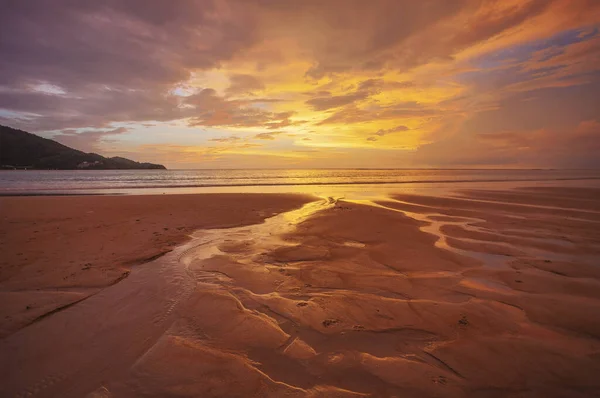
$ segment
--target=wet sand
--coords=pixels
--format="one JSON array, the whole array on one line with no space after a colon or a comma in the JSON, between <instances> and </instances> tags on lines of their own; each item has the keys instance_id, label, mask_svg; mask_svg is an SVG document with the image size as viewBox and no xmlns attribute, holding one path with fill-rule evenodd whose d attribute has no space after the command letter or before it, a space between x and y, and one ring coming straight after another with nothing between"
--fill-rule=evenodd
<instances>
[{"instance_id":1,"label":"wet sand","mask_svg":"<svg viewBox=\"0 0 600 398\"><path fill-rule=\"evenodd\" d=\"M314 198L298 195L210 194L206 195L99 196L41 197L0 197L0 304L0 337L6 336L50 312L83 299L127 277L132 268L157 258L190 239L189 234L200 228L231 227L258 223L274 214L298 207Z\"/></svg>"},{"instance_id":2,"label":"wet sand","mask_svg":"<svg viewBox=\"0 0 600 398\"><path fill-rule=\"evenodd\" d=\"M305 204L307 197L266 199L261 196L252 196L254 212L241 223L238 215L210 210L211 221L197 221L192 239L158 259L129 268L130 274L119 282L106 278L96 294L0 339L0 396L79 397L283 397L586 397L600 394L600 190L540 188L505 191L465 191L443 197L400 194L374 201L326 198ZM219 200L220 206L241 204L239 196ZM170 220L186 206L178 206L156 224ZM118 225L113 231L117 247L121 242ZM19 280L19 274L7 272L9 282ZM108 223L114 219L107 213L98 219ZM21 289L39 279L23 279ZM285 212L258 223L271 212ZM40 265L38 274L55 274ZM59 202L68 198L40 198ZM50 221L36 221L49 228Z\"/></svg>"}]
</instances>

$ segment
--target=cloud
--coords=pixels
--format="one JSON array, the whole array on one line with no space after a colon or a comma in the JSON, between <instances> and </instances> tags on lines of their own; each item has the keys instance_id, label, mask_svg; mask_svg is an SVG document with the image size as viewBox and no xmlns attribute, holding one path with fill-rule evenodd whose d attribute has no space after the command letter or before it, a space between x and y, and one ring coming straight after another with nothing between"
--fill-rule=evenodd
<instances>
[{"instance_id":1,"label":"cloud","mask_svg":"<svg viewBox=\"0 0 600 398\"><path fill-rule=\"evenodd\" d=\"M22 118L16 121L21 127L29 131L47 131L71 128L106 128L117 122L144 122L176 120L186 116L185 112L179 106L179 99L174 96L168 96L150 92L146 90L99 88L88 93L59 95L21 90L13 90L0 92L0 109L10 110L22 114Z\"/></svg>"},{"instance_id":2,"label":"cloud","mask_svg":"<svg viewBox=\"0 0 600 398\"><path fill-rule=\"evenodd\" d=\"M317 97L306 100L306 104L310 105L314 110L321 111L327 110L355 103L366 99L381 92L384 88L391 89L399 89L413 86L411 82L387 82L381 79L369 79L360 82L355 90L343 95L333 95L328 91L319 90L315 93Z\"/></svg>"},{"instance_id":3,"label":"cloud","mask_svg":"<svg viewBox=\"0 0 600 398\"><path fill-rule=\"evenodd\" d=\"M106 138L112 136L124 134L130 130L124 127L120 127L112 130L88 130L79 132L75 130L64 130L55 135L51 138L70 147L86 152L93 152L99 150L99 145L108 141Z\"/></svg>"},{"instance_id":4,"label":"cloud","mask_svg":"<svg viewBox=\"0 0 600 398\"><path fill-rule=\"evenodd\" d=\"M406 131L410 129L406 126L401 125L393 128L387 129L381 129L374 133L377 136L381 137L385 135L393 133Z\"/></svg>"},{"instance_id":5,"label":"cloud","mask_svg":"<svg viewBox=\"0 0 600 398\"><path fill-rule=\"evenodd\" d=\"M160 164L169 164L173 159L177 159L176 164L182 164L195 165L202 164L207 162L211 164L221 159L231 159L231 155L240 155L244 150L261 147L258 144L233 142L226 145L212 146L205 146L201 147L172 144L147 144L134 146L125 151L114 152L113 155L135 157L143 161L147 161L154 159L163 162Z\"/></svg>"},{"instance_id":6,"label":"cloud","mask_svg":"<svg viewBox=\"0 0 600 398\"><path fill-rule=\"evenodd\" d=\"M444 111L443 109L437 109L415 102L406 102L404 103L398 103L392 106L368 108L360 108L353 105L348 106L334 113L330 116L318 123L318 125L337 124L345 123L348 124L369 122L379 120L384 120L408 118L427 117L437 116L441 115Z\"/></svg>"},{"instance_id":7,"label":"cloud","mask_svg":"<svg viewBox=\"0 0 600 398\"><path fill-rule=\"evenodd\" d=\"M581 121L577 126L563 129L550 129L546 128L533 131L505 131L496 133L476 134L471 136L459 135L421 147L415 154L415 161L422 165L435 159L436 164L444 167L503 166L509 165L526 167L599 168L600 164L597 154L600 150L600 122L596 120Z\"/></svg>"},{"instance_id":8,"label":"cloud","mask_svg":"<svg viewBox=\"0 0 600 398\"><path fill-rule=\"evenodd\" d=\"M242 49L252 45L257 38L254 18L246 13L244 3L234 5L215 0L181 1L176 6L158 1L114 0L99 2L74 2L66 0L58 0L50 4L41 3L33 7L22 2L11 1L4 5L0 18L0 85L4 87L0 96L0 109L10 109L21 112L33 112L40 116L30 118L23 126L35 131L67 128L104 127L120 121L176 120L182 117L176 99L168 94L175 84L189 80L194 70L216 67ZM66 95L60 97L28 89L40 83L60 87Z\"/></svg>"},{"instance_id":9,"label":"cloud","mask_svg":"<svg viewBox=\"0 0 600 398\"><path fill-rule=\"evenodd\" d=\"M245 74L234 74L230 76L231 85L226 90L228 95L242 94L251 93L251 92L263 90L265 87L264 83L257 78L251 75Z\"/></svg>"},{"instance_id":10,"label":"cloud","mask_svg":"<svg viewBox=\"0 0 600 398\"><path fill-rule=\"evenodd\" d=\"M38 4L34 7L16 0L4 5L0 24L4 32L0 50L5 60L0 66L1 83L21 84L29 81L45 80L71 91L97 85L142 87L149 83L153 86L186 80L192 68L210 68L231 57L236 51L249 45L256 39L253 19L244 16L244 4L228 5L214 0L183 1L175 6L158 1L128 0L111 0L100 2L74 2L66 0L58 0L50 4Z\"/></svg>"},{"instance_id":11,"label":"cloud","mask_svg":"<svg viewBox=\"0 0 600 398\"><path fill-rule=\"evenodd\" d=\"M316 110L320 111L338 107L356 102L357 101L366 99L370 93L363 91L358 91L353 93L344 95L336 96L329 96L314 98L305 102Z\"/></svg>"},{"instance_id":12,"label":"cloud","mask_svg":"<svg viewBox=\"0 0 600 398\"><path fill-rule=\"evenodd\" d=\"M216 126L239 127L264 127L268 129L275 129L295 124L289 119L294 115L294 111L280 112L274 112L268 111L254 105L255 101L250 102L243 100L232 100L219 96L214 89L204 89L198 93L185 98L184 103L190 107L185 111L191 117L189 124L193 126Z\"/></svg>"},{"instance_id":13,"label":"cloud","mask_svg":"<svg viewBox=\"0 0 600 398\"><path fill-rule=\"evenodd\" d=\"M279 21L283 24L289 25L288 29L279 32L295 35L300 46L308 47L314 56L313 65L306 70L306 77L319 80L328 75L346 72L351 70L380 69L391 60L398 49L403 47L409 39L420 32L427 31L437 24L459 12L466 2L431 1L425 2L381 0L374 4L358 0L333 0L325 3L313 0L302 2L301 9L288 3L271 1L266 2L271 6ZM298 35L299 30L303 32L302 36Z\"/></svg>"},{"instance_id":14,"label":"cloud","mask_svg":"<svg viewBox=\"0 0 600 398\"><path fill-rule=\"evenodd\" d=\"M410 128L406 126L402 125L400 125L395 127L387 129L380 129L377 131L371 136L367 137L367 141L375 142L379 138L389 134L400 132L402 132L410 130Z\"/></svg>"},{"instance_id":15,"label":"cloud","mask_svg":"<svg viewBox=\"0 0 600 398\"><path fill-rule=\"evenodd\" d=\"M213 138L208 140L214 142L226 143L230 143L237 142L241 140L241 138L236 136L229 136L231 137L217 138Z\"/></svg>"},{"instance_id":16,"label":"cloud","mask_svg":"<svg viewBox=\"0 0 600 398\"><path fill-rule=\"evenodd\" d=\"M254 136L255 139L264 140L274 140L276 136L283 133L284 132L268 132L266 133L260 133Z\"/></svg>"}]
</instances>

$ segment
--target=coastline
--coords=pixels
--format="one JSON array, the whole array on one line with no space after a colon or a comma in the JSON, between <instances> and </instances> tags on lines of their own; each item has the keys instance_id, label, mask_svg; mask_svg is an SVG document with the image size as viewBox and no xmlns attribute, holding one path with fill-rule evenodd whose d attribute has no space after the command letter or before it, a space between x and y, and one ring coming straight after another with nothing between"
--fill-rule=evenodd
<instances>
[{"instance_id":1,"label":"coastline","mask_svg":"<svg viewBox=\"0 0 600 398\"><path fill-rule=\"evenodd\" d=\"M2 282L4 292L23 315L33 310L17 295L29 298L51 293L73 305L52 302L59 310L30 325L0 339L0 351L7 359L0 366L5 384L0 393L15 394L36 390L35 396L127 397L144 395L349 397L366 396L587 396L600 393L600 269L600 210L599 189L533 188L512 190L464 190L442 195L403 193L365 199L256 194L174 195L144 196L129 196L0 198L4 226L21 232L9 246L40 230L22 253L39 251L38 260ZM67 256L92 257L89 265L68 266ZM113 258L101 266L97 261L115 250ZM7 263L18 265L16 252ZM12 370L10 363L23 364ZM97 267L105 273L92 274Z\"/></svg>"},{"instance_id":2,"label":"coastline","mask_svg":"<svg viewBox=\"0 0 600 398\"><path fill-rule=\"evenodd\" d=\"M288 169L216 170L178 170L158 171L146 170L112 171L41 171L0 173L0 196L22 195L125 194L136 195L206 193L307 193L321 192L328 195L349 192L355 195L358 191L375 192L385 195L408 190L426 190L436 187L448 191L459 187L465 189L492 187L509 188L534 185L547 186L600 186L600 172L596 170L530 170L526 169L492 170L397 169L393 170L361 169L330 169L326 170Z\"/></svg>"},{"instance_id":3,"label":"coastline","mask_svg":"<svg viewBox=\"0 0 600 398\"><path fill-rule=\"evenodd\" d=\"M503 180L495 179L441 180L372 181L352 182L329 182L325 183L319 182L251 183L207 184L185 185L152 185L121 187L117 186L108 186L98 190L88 187L72 188L60 190L19 191L13 192L0 191L0 197L39 196L82 196L105 195L140 195L173 194L184 193L183 190L189 190L193 193L199 194L206 190L229 190L240 191L248 190L255 193L268 189L279 189L283 192L296 191L294 190L309 191L317 187L350 187L363 186L367 187L388 186L394 189L400 189L404 186L446 185L449 187L455 184L463 185L482 184L528 185L533 183L540 184L558 184L571 182L577 184L588 182L595 184L600 184L600 177L567 177L543 179L536 178L526 179L507 179Z\"/></svg>"}]
</instances>

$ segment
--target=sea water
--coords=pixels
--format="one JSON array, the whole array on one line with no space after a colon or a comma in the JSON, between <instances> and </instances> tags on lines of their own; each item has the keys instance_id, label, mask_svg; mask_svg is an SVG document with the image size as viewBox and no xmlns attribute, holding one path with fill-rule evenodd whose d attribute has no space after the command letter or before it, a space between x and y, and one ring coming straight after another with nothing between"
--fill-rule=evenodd
<instances>
[{"instance_id":1,"label":"sea water","mask_svg":"<svg viewBox=\"0 0 600 398\"><path fill-rule=\"evenodd\" d=\"M363 189L371 191L400 189L405 190L410 187L442 187L448 185L470 187L501 183L516 183L527 186L550 185L600 186L600 170L518 170L396 169L212 169L206 170L71 170L67 171L43 170L28 170L0 171L0 195L88 194L137 194L223 192L299 192L312 193L320 191L343 192L350 186L359 191Z\"/></svg>"}]
</instances>

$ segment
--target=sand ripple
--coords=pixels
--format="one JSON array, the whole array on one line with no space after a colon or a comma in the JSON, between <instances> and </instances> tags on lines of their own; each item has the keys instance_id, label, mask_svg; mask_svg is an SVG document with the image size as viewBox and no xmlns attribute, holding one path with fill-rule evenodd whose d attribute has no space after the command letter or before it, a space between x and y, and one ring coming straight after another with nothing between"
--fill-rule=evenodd
<instances>
[{"instance_id":1,"label":"sand ripple","mask_svg":"<svg viewBox=\"0 0 600 398\"><path fill-rule=\"evenodd\" d=\"M63 355L56 368L70 371L47 376L40 367L25 375L12 372L27 388L20 395L50 396L59 391L66 397L83 391L91 396L201 397L339 397L586 396L600 394L600 272L597 267L600 250L596 211L589 198L583 211L562 195L549 201L550 191L509 196L480 191L469 196L441 198L402 194L382 201L348 201L326 198L251 226L197 231L190 243L134 272L129 278L47 321L27 329L16 338L0 342L15 362L35 360L36 341L42 331L78 330L82 335L51 349L45 348L41 355ZM81 316L98 317L95 327L76 327ZM95 372L82 383L73 382L81 373ZM115 352L114 359L102 353L108 346ZM31 344L27 355L16 348ZM120 372L100 370L117 366Z\"/></svg>"}]
</instances>

